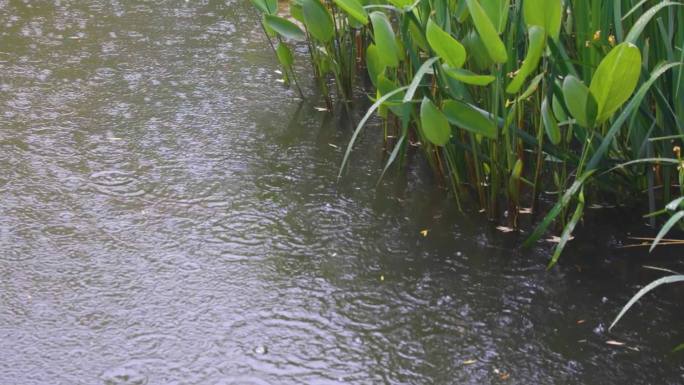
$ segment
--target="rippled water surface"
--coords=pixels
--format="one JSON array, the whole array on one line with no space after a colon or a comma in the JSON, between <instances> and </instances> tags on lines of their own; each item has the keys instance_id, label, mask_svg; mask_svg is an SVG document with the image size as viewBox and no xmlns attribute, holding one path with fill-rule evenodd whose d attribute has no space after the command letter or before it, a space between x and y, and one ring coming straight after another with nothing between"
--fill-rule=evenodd
<instances>
[{"instance_id":1,"label":"rippled water surface","mask_svg":"<svg viewBox=\"0 0 684 385\"><path fill-rule=\"evenodd\" d=\"M640 270L642 252L617 251L626 227L619 223L625 214L595 215L608 220L589 224L559 268L545 272L549 245L520 251L518 236L500 234L476 215L461 217L420 160L374 189L381 161L377 131L371 128L354 154L349 174L337 185L335 175L351 130L344 121L314 109L321 104L311 86L303 87L311 99L304 101L278 83L277 66L247 1L0 0L0 385L67 384L571 384L682 383L684 370L681 357L668 352L681 341L682 291L668 287L638 306L611 334L606 327L632 292L660 274ZM647 261L671 268L674 254ZM606 344L610 339L626 343L621 347ZM298 48L304 63L305 47Z\"/></svg>"}]
</instances>

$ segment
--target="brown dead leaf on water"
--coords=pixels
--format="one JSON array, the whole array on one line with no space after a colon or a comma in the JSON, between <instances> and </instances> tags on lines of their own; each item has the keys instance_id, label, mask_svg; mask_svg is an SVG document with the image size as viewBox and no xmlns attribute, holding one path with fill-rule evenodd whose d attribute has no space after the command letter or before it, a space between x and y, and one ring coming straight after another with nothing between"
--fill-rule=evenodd
<instances>
[{"instance_id":1,"label":"brown dead leaf on water","mask_svg":"<svg viewBox=\"0 0 684 385\"><path fill-rule=\"evenodd\" d=\"M580 325L583 324L587 321L585 320L581 319L576 322L579 326Z\"/></svg>"}]
</instances>

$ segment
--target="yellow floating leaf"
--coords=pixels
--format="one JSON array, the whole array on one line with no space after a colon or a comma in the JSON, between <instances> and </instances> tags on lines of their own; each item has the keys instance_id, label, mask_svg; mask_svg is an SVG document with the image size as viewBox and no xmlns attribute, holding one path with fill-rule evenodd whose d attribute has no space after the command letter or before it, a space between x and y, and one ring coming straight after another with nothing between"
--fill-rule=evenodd
<instances>
[{"instance_id":1,"label":"yellow floating leaf","mask_svg":"<svg viewBox=\"0 0 684 385\"><path fill-rule=\"evenodd\" d=\"M423 229L425 230L421 230L420 233L423 237L427 237L429 230L427 229Z\"/></svg>"}]
</instances>

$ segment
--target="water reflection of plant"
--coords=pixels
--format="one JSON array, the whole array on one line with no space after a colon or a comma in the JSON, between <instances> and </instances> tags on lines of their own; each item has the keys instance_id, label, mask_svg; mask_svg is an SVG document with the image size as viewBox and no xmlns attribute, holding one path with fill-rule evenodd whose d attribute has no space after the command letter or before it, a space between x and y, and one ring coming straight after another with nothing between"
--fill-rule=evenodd
<instances>
[{"instance_id":1,"label":"water reflection of plant","mask_svg":"<svg viewBox=\"0 0 684 385\"><path fill-rule=\"evenodd\" d=\"M520 210L527 206L538 212L540 191L553 190L559 198L525 243L530 246L557 221L563 229L549 266L555 264L583 214L586 200L608 195L625 198L645 188L653 204L657 195L664 202L671 201L671 187L677 184L675 165L662 162L654 168L640 163L606 173L617 165L643 158L656 159L671 155L672 147L684 137L684 80L682 66L684 59L684 7L673 1L623 0L608 2L597 0L332 0L291 0L288 17L279 15L277 0L251 0L263 16L262 25L269 38L278 40L274 49L288 79L296 80L293 55L288 42L306 42L318 86L332 109L328 79L333 79L338 101L347 106L363 66L373 87L372 106L356 128L344 157L339 176L347 165L355 142L370 117L375 113L384 119L384 136L390 152L381 176L395 163L402 164L409 145L419 143L438 177L447 181L460 208L471 191L477 206L493 220L506 222L517 229Z\"/></svg>"}]
</instances>

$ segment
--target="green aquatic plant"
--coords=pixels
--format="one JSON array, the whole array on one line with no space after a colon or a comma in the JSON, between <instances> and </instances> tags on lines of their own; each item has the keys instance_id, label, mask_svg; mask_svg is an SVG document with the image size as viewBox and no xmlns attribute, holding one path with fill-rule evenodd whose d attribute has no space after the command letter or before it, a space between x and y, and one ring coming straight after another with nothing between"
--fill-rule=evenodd
<instances>
[{"instance_id":1,"label":"green aquatic plant","mask_svg":"<svg viewBox=\"0 0 684 385\"><path fill-rule=\"evenodd\" d=\"M650 202L669 201L672 188L677 184L676 165L662 164L654 170L643 164L606 173L616 165L639 159L670 156L673 145L684 139L684 5L674 1L636 0L380 0L291 0L288 14L274 11L274 0L252 0L262 15L265 34L278 42L277 55L288 76L296 81L289 44L307 44L315 78L331 109L335 100L348 107L355 89L367 90L372 106L356 126L342 160L340 178L351 161L354 145L372 116L380 116L388 155L379 177L384 177L394 164L403 164L410 143L418 144L438 178L447 183L459 207L483 211L492 220L517 228L521 211L544 215L525 243L529 247L549 231L561 231L559 240L548 267L554 266L582 218L587 202L602 199L625 199L645 190ZM541 194L551 191L558 199L550 208ZM331 83L336 92L328 92Z\"/></svg>"}]
</instances>

